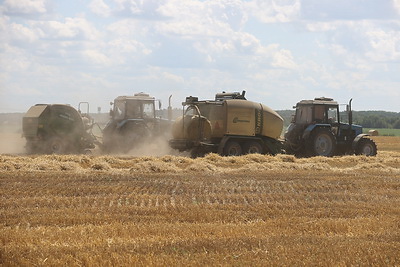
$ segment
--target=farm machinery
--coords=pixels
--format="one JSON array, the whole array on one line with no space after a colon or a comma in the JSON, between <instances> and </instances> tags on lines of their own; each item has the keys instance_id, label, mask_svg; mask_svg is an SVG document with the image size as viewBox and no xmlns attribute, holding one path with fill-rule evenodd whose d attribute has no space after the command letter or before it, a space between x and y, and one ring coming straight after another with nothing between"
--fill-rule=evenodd
<instances>
[{"instance_id":1,"label":"farm machinery","mask_svg":"<svg viewBox=\"0 0 400 267\"><path fill-rule=\"evenodd\" d=\"M99 128L102 133L102 137L96 137L92 131L94 125L98 126L89 115L89 104L86 102L79 103L78 111L74 108L68 105L56 104L38 104L30 108L23 118L23 136L27 139L26 148L28 153L60 154L79 153L85 153L95 148L96 144L104 153L126 153L140 144L145 144L159 137L164 137L167 141L167 137L170 132L172 106L170 104L168 108L168 119L163 119L156 116L156 109L155 107L157 100L161 109L161 102L145 93L138 93L131 96L119 96L111 103L114 107L110 111L111 118L103 130ZM83 114L80 109L82 104L87 104L87 112Z\"/></svg>"},{"instance_id":2,"label":"farm machinery","mask_svg":"<svg viewBox=\"0 0 400 267\"><path fill-rule=\"evenodd\" d=\"M80 153L85 153L94 148L97 141L91 131L94 123L88 113L83 114L80 110L81 104L86 104L89 111L89 104L86 102L80 102L78 110L68 105L60 104L38 104L31 107L23 117L23 136L26 140L26 149L29 154L34 153L57 154Z\"/></svg>"},{"instance_id":3,"label":"farm machinery","mask_svg":"<svg viewBox=\"0 0 400 267\"><path fill-rule=\"evenodd\" d=\"M349 154L372 156L377 154L376 143L362 132L362 127L352 123L351 99L345 111L340 111L338 103L332 99L323 97L312 100L303 100L297 103L292 121L282 139L283 119L279 114L264 104L247 100L244 92L217 93L214 100L200 100L196 97L188 96L183 104L183 114L172 123L171 116L171 102L168 108L168 120L156 116L156 102L161 110L161 102L145 93L138 93L131 96L118 96L112 103L111 118L102 131L102 142L91 132L95 124L89 115L89 104L85 102L79 103L78 110L68 105L54 104L38 104L30 108L23 118L23 135L26 139L26 148L29 153L63 154L70 153L85 153L99 145L103 153L126 153L133 149L153 143L158 138L166 142L171 133L172 137L169 141L170 147L177 150L190 152L192 158L212 152L227 156L234 156L251 153L270 154L286 153L298 156L331 156ZM82 113L81 104L87 104L87 113Z\"/></svg>"},{"instance_id":4,"label":"farm machinery","mask_svg":"<svg viewBox=\"0 0 400 267\"><path fill-rule=\"evenodd\" d=\"M192 157L201 156L207 153L212 152L228 156L233 156L251 153L268 153L275 154L280 153L282 149L282 145L278 138L280 137L283 127L283 120L281 116L268 107L262 104L246 100L245 95L245 90L241 93L220 93L215 95L215 100L207 100L199 101L197 97L188 96L183 104L183 115L174 122L172 129L172 134L173 138L169 142L171 147L180 151L190 151Z\"/></svg>"},{"instance_id":5,"label":"farm machinery","mask_svg":"<svg viewBox=\"0 0 400 267\"><path fill-rule=\"evenodd\" d=\"M349 102L345 111L340 112L338 103L330 98L321 97L313 100L303 100L297 103L295 107L295 114L285 134L285 148L287 152L300 156L330 156L348 154L374 156L378 153L376 145L372 139L368 138L368 134L363 134L362 126L356 125L352 123L352 112L351 108L352 98ZM343 119L347 117L347 122Z\"/></svg>"},{"instance_id":6,"label":"farm machinery","mask_svg":"<svg viewBox=\"0 0 400 267\"><path fill-rule=\"evenodd\" d=\"M171 115L169 114L169 119L163 119L156 116L156 105L157 101L161 110L161 102L152 97L148 94L144 93L137 93L132 96L118 96L114 101L110 103L113 107L110 111L110 116L111 118L103 130L103 151L106 153L126 153L138 146L145 144L159 137L164 137L166 141L167 139L166 135L170 132L171 120ZM169 102L168 112L171 113L171 105ZM171 101L171 97L170 95L169 101Z\"/></svg>"},{"instance_id":7,"label":"farm machinery","mask_svg":"<svg viewBox=\"0 0 400 267\"><path fill-rule=\"evenodd\" d=\"M348 123L341 122L338 102L328 98L317 98L313 100L302 100L296 106L296 113L291 124L286 131L284 140L279 139L283 128L283 120L280 115L265 105L246 100L244 91L240 93L221 93L216 95L215 100L207 100L199 101L197 97L188 96L183 104L183 115L175 121L172 130L173 139L169 141L171 147L180 151L190 151L192 157L200 156L212 152L227 156L253 153L270 154L286 153L298 156L331 156L345 154L353 154L371 156L376 155L377 151L376 145L373 140L369 139L367 134L362 134L362 127L352 124L351 99L347 107Z\"/></svg>"}]
</instances>

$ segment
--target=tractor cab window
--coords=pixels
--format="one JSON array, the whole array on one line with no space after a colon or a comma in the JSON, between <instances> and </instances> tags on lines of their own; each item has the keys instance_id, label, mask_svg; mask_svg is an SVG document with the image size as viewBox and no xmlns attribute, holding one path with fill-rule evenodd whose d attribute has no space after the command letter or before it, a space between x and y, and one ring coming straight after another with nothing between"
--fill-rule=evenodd
<instances>
[{"instance_id":1,"label":"tractor cab window","mask_svg":"<svg viewBox=\"0 0 400 267\"><path fill-rule=\"evenodd\" d=\"M125 115L125 101L115 101L114 106L114 118L117 119L123 119Z\"/></svg>"},{"instance_id":2,"label":"tractor cab window","mask_svg":"<svg viewBox=\"0 0 400 267\"><path fill-rule=\"evenodd\" d=\"M128 101L126 107L126 114L127 118L132 119L134 119L141 118L140 103L141 102L135 101Z\"/></svg>"},{"instance_id":3,"label":"tractor cab window","mask_svg":"<svg viewBox=\"0 0 400 267\"><path fill-rule=\"evenodd\" d=\"M296 123L303 124L307 124L312 122L312 106L298 106L296 110L295 121Z\"/></svg>"},{"instance_id":4,"label":"tractor cab window","mask_svg":"<svg viewBox=\"0 0 400 267\"><path fill-rule=\"evenodd\" d=\"M337 107L329 107L328 110L328 122L329 124L338 123L338 112Z\"/></svg>"},{"instance_id":5,"label":"tractor cab window","mask_svg":"<svg viewBox=\"0 0 400 267\"><path fill-rule=\"evenodd\" d=\"M314 121L317 123L326 123L333 124L338 122L338 117L337 108L336 106L332 106L330 107L326 105L315 105L314 108Z\"/></svg>"},{"instance_id":6,"label":"tractor cab window","mask_svg":"<svg viewBox=\"0 0 400 267\"><path fill-rule=\"evenodd\" d=\"M143 103L143 118L153 118L155 117L154 110L154 102L150 102L148 103Z\"/></svg>"},{"instance_id":7,"label":"tractor cab window","mask_svg":"<svg viewBox=\"0 0 400 267\"><path fill-rule=\"evenodd\" d=\"M339 106L340 118L340 122L343 123L350 123L350 119L349 117L348 106L345 104L343 104Z\"/></svg>"},{"instance_id":8,"label":"tractor cab window","mask_svg":"<svg viewBox=\"0 0 400 267\"><path fill-rule=\"evenodd\" d=\"M314 121L317 123L324 123L326 119L325 106L323 105L315 105L314 108Z\"/></svg>"}]
</instances>

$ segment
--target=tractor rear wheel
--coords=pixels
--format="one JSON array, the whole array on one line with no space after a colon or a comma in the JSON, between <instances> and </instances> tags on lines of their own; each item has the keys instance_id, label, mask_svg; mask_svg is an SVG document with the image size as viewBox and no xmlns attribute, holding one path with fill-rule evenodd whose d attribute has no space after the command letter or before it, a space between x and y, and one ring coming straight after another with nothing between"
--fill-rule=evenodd
<instances>
[{"instance_id":1,"label":"tractor rear wheel","mask_svg":"<svg viewBox=\"0 0 400 267\"><path fill-rule=\"evenodd\" d=\"M377 153L377 147L374 141L368 138L361 138L358 143L356 148L355 153L356 155L375 156Z\"/></svg>"},{"instance_id":2,"label":"tractor rear wheel","mask_svg":"<svg viewBox=\"0 0 400 267\"><path fill-rule=\"evenodd\" d=\"M263 154L264 151L262 145L257 141L247 141L244 145L244 149L243 149L245 154Z\"/></svg>"},{"instance_id":3,"label":"tractor rear wheel","mask_svg":"<svg viewBox=\"0 0 400 267\"><path fill-rule=\"evenodd\" d=\"M323 128L319 128L321 129L316 129L312 134L307 143L307 151L309 156L323 156L330 157L334 155L336 147L336 140L334 136L330 130Z\"/></svg>"},{"instance_id":4,"label":"tractor rear wheel","mask_svg":"<svg viewBox=\"0 0 400 267\"><path fill-rule=\"evenodd\" d=\"M238 142L234 141L228 141L225 146L223 151L224 156L239 156L243 154L243 151L241 146Z\"/></svg>"}]
</instances>

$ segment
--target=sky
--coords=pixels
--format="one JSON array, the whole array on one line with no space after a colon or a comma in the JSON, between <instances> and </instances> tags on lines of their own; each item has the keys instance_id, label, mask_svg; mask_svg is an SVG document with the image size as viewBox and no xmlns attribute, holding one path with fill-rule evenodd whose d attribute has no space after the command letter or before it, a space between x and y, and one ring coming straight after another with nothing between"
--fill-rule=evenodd
<instances>
[{"instance_id":1,"label":"sky","mask_svg":"<svg viewBox=\"0 0 400 267\"><path fill-rule=\"evenodd\" d=\"M246 91L247 99L265 104L275 110L290 109L300 100L324 96L333 98L341 103L346 103L353 97L353 110L380 110L400 112L400 0L172 0L0 0L0 112L26 112L30 106L39 103L64 103L77 107L79 102L89 101L91 112L109 111L111 101L119 95L131 95L138 92L145 92L162 101L164 109L168 104L168 97L172 94L172 106L179 109L186 96L197 96L201 99L213 99L216 93L224 91Z\"/></svg>"}]
</instances>

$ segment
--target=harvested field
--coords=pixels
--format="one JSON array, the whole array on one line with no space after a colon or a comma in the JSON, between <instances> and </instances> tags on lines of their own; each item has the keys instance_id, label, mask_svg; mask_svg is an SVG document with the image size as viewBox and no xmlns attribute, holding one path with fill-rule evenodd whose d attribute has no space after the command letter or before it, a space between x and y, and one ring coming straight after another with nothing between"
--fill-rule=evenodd
<instances>
[{"instance_id":1,"label":"harvested field","mask_svg":"<svg viewBox=\"0 0 400 267\"><path fill-rule=\"evenodd\" d=\"M60 266L194 265L356 265L400 265L400 137L374 137L379 149L378 157L363 157L349 156L330 158L320 157L301 159L286 155L271 156L253 155L238 157L223 157L213 154L197 159L173 156L151 157L127 157L70 155L64 156L0 156L0 266Z\"/></svg>"}]
</instances>

